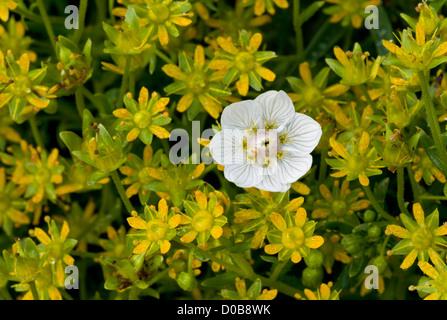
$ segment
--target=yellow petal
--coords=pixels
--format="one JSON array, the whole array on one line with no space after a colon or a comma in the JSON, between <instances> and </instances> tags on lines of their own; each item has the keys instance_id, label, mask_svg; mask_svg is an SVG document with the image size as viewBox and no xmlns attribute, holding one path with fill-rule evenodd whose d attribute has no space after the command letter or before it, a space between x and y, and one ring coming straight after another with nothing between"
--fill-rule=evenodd
<instances>
[{"instance_id":1,"label":"yellow petal","mask_svg":"<svg viewBox=\"0 0 447 320\"><path fill-rule=\"evenodd\" d=\"M444 42L435 49L432 55L434 58L442 56L447 52L447 43L445 42Z\"/></svg>"},{"instance_id":2,"label":"yellow petal","mask_svg":"<svg viewBox=\"0 0 447 320\"><path fill-rule=\"evenodd\" d=\"M322 184L321 184L319 188L321 194L327 201L331 201L332 199L332 194L331 192L326 185Z\"/></svg>"},{"instance_id":3,"label":"yellow petal","mask_svg":"<svg viewBox=\"0 0 447 320\"><path fill-rule=\"evenodd\" d=\"M183 236L180 238L181 242L188 243L192 242L196 237L198 233L194 230L191 231L187 233Z\"/></svg>"},{"instance_id":4,"label":"yellow petal","mask_svg":"<svg viewBox=\"0 0 447 320\"><path fill-rule=\"evenodd\" d=\"M422 27L418 22L416 25L416 39L418 46L422 47L425 43L425 33Z\"/></svg>"},{"instance_id":5,"label":"yellow petal","mask_svg":"<svg viewBox=\"0 0 447 320\"><path fill-rule=\"evenodd\" d=\"M168 224L172 229L177 227L180 224L182 216L179 214L177 214L175 215L169 219Z\"/></svg>"},{"instance_id":6,"label":"yellow petal","mask_svg":"<svg viewBox=\"0 0 447 320\"><path fill-rule=\"evenodd\" d=\"M39 241L43 244L48 245L50 242L51 244L51 239L45 231L40 228L36 227L34 230L34 234Z\"/></svg>"},{"instance_id":7,"label":"yellow petal","mask_svg":"<svg viewBox=\"0 0 447 320\"><path fill-rule=\"evenodd\" d=\"M286 221L284 219L279 213L273 212L270 216L271 221L275 227L281 231L284 231L287 227Z\"/></svg>"},{"instance_id":8,"label":"yellow petal","mask_svg":"<svg viewBox=\"0 0 447 320\"><path fill-rule=\"evenodd\" d=\"M60 239L64 242L67 237L70 231L69 226L67 222L67 221L64 220L60 234Z\"/></svg>"},{"instance_id":9,"label":"yellow petal","mask_svg":"<svg viewBox=\"0 0 447 320\"><path fill-rule=\"evenodd\" d=\"M334 151L339 155L345 159L347 159L350 157L345 147L344 147L337 141L336 141L334 137L331 137L330 140L330 144Z\"/></svg>"},{"instance_id":10,"label":"yellow petal","mask_svg":"<svg viewBox=\"0 0 447 320\"><path fill-rule=\"evenodd\" d=\"M359 151L360 155L365 155L370 143L370 138L369 134L365 131L364 131L360 140L359 145Z\"/></svg>"},{"instance_id":11,"label":"yellow petal","mask_svg":"<svg viewBox=\"0 0 447 320\"><path fill-rule=\"evenodd\" d=\"M308 299L309 300L318 300L315 294L315 293L310 290L306 288L305 290L304 288L304 293Z\"/></svg>"},{"instance_id":12,"label":"yellow petal","mask_svg":"<svg viewBox=\"0 0 447 320\"><path fill-rule=\"evenodd\" d=\"M307 219L307 213L305 209L303 208L299 208L296 213L295 218L295 225L301 228L302 227L303 227Z\"/></svg>"},{"instance_id":13,"label":"yellow petal","mask_svg":"<svg viewBox=\"0 0 447 320\"><path fill-rule=\"evenodd\" d=\"M262 36L260 33L256 33L250 38L249 45L251 48L251 52L256 52L260 46L262 42Z\"/></svg>"},{"instance_id":14,"label":"yellow petal","mask_svg":"<svg viewBox=\"0 0 447 320\"><path fill-rule=\"evenodd\" d=\"M302 79L308 86L312 86L313 85L312 80L312 76L308 62L304 62L299 65L299 72Z\"/></svg>"},{"instance_id":15,"label":"yellow petal","mask_svg":"<svg viewBox=\"0 0 447 320\"><path fill-rule=\"evenodd\" d=\"M323 283L323 284L320 285L320 290L321 300L329 300L330 298L330 289L328 285Z\"/></svg>"},{"instance_id":16,"label":"yellow petal","mask_svg":"<svg viewBox=\"0 0 447 320\"><path fill-rule=\"evenodd\" d=\"M148 89L143 86L140 91L138 100L140 105L143 106L145 106L147 103L149 98L149 94Z\"/></svg>"},{"instance_id":17,"label":"yellow petal","mask_svg":"<svg viewBox=\"0 0 447 320\"><path fill-rule=\"evenodd\" d=\"M277 253L284 248L282 244L267 244L264 249L267 254L271 254L272 255Z\"/></svg>"},{"instance_id":18,"label":"yellow petal","mask_svg":"<svg viewBox=\"0 0 447 320\"><path fill-rule=\"evenodd\" d=\"M200 177L200 176L203 172L205 169L205 165L206 164L202 163L198 165L197 165L193 171L192 174L191 179L195 179L199 177Z\"/></svg>"},{"instance_id":19,"label":"yellow petal","mask_svg":"<svg viewBox=\"0 0 447 320\"><path fill-rule=\"evenodd\" d=\"M133 116L127 109L123 108L112 111L114 115L114 116L118 118L123 119L131 120L133 117Z\"/></svg>"},{"instance_id":20,"label":"yellow petal","mask_svg":"<svg viewBox=\"0 0 447 320\"><path fill-rule=\"evenodd\" d=\"M242 74L241 74L239 79L236 83L236 87L238 91L238 92L241 96L245 96L248 94L249 86L249 78L248 74L244 73Z\"/></svg>"},{"instance_id":21,"label":"yellow petal","mask_svg":"<svg viewBox=\"0 0 447 320\"><path fill-rule=\"evenodd\" d=\"M158 28L158 35L160 43L163 46L167 45L169 42L169 38L167 30L165 26L163 25L159 25Z\"/></svg>"},{"instance_id":22,"label":"yellow petal","mask_svg":"<svg viewBox=\"0 0 447 320\"><path fill-rule=\"evenodd\" d=\"M192 21L190 19L183 17L175 17L170 20L175 24L176 24L180 26L186 26L190 25Z\"/></svg>"},{"instance_id":23,"label":"yellow petal","mask_svg":"<svg viewBox=\"0 0 447 320\"><path fill-rule=\"evenodd\" d=\"M418 255L418 251L415 249L413 249L405 258L400 267L402 269L407 269L412 266Z\"/></svg>"},{"instance_id":24,"label":"yellow petal","mask_svg":"<svg viewBox=\"0 0 447 320\"><path fill-rule=\"evenodd\" d=\"M433 279L437 279L439 277L439 273L438 272L430 263L423 261L419 261L418 264L423 273Z\"/></svg>"},{"instance_id":25,"label":"yellow petal","mask_svg":"<svg viewBox=\"0 0 447 320\"><path fill-rule=\"evenodd\" d=\"M170 249L171 247L171 243L168 241L164 239L160 241L160 250L161 254L163 254L167 253Z\"/></svg>"},{"instance_id":26,"label":"yellow petal","mask_svg":"<svg viewBox=\"0 0 447 320\"><path fill-rule=\"evenodd\" d=\"M219 104L212 98L208 95L203 94L199 95L199 100L204 109L215 119L219 118L220 114L222 110L222 106Z\"/></svg>"},{"instance_id":27,"label":"yellow petal","mask_svg":"<svg viewBox=\"0 0 447 320\"><path fill-rule=\"evenodd\" d=\"M366 175L364 171L361 171L359 175L359 181L362 186L368 186L369 184L369 179Z\"/></svg>"},{"instance_id":28,"label":"yellow petal","mask_svg":"<svg viewBox=\"0 0 447 320\"><path fill-rule=\"evenodd\" d=\"M138 128L133 128L127 135L126 140L127 138L127 141L131 142L137 139L140 133L140 129Z\"/></svg>"},{"instance_id":29,"label":"yellow petal","mask_svg":"<svg viewBox=\"0 0 447 320\"><path fill-rule=\"evenodd\" d=\"M147 240L143 240L134 248L133 253L136 254L140 254L145 252L148 248L151 243L151 242Z\"/></svg>"},{"instance_id":30,"label":"yellow petal","mask_svg":"<svg viewBox=\"0 0 447 320\"><path fill-rule=\"evenodd\" d=\"M287 0L273 0L275 4L279 7L283 9L285 9L289 7L289 4Z\"/></svg>"},{"instance_id":31,"label":"yellow petal","mask_svg":"<svg viewBox=\"0 0 447 320\"><path fill-rule=\"evenodd\" d=\"M202 46L198 45L195 50L194 55L194 62L195 66L201 68L204 66L205 62L205 57L204 50Z\"/></svg>"},{"instance_id":32,"label":"yellow petal","mask_svg":"<svg viewBox=\"0 0 447 320\"><path fill-rule=\"evenodd\" d=\"M194 99L194 95L193 93L189 93L183 96L182 96L177 105L177 111L182 112L186 111L191 105Z\"/></svg>"},{"instance_id":33,"label":"yellow petal","mask_svg":"<svg viewBox=\"0 0 447 320\"><path fill-rule=\"evenodd\" d=\"M196 190L198 191L195 191L195 195L198 206L199 204L200 209L205 210L207 209L207 199L205 195L200 190Z\"/></svg>"},{"instance_id":34,"label":"yellow petal","mask_svg":"<svg viewBox=\"0 0 447 320\"><path fill-rule=\"evenodd\" d=\"M300 254L297 250L296 250L292 252L291 261L294 263L298 263L300 262L302 258Z\"/></svg>"},{"instance_id":35,"label":"yellow petal","mask_svg":"<svg viewBox=\"0 0 447 320\"><path fill-rule=\"evenodd\" d=\"M168 212L168 206L166 200L163 198L161 198L158 204L158 210L159 214L163 217L167 216Z\"/></svg>"},{"instance_id":36,"label":"yellow petal","mask_svg":"<svg viewBox=\"0 0 447 320\"><path fill-rule=\"evenodd\" d=\"M262 78L266 80L266 81L270 81L270 82L274 81L276 77L275 73L268 69L264 67L259 67L255 69L257 70L256 71L261 77Z\"/></svg>"},{"instance_id":37,"label":"yellow petal","mask_svg":"<svg viewBox=\"0 0 447 320\"><path fill-rule=\"evenodd\" d=\"M180 80L186 80L187 77L179 67L175 65L171 64L167 64L162 67L162 70L169 76L175 79Z\"/></svg>"},{"instance_id":38,"label":"yellow petal","mask_svg":"<svg viewBox=\"0 0 447 320\"><path fill-rule=\"evenodd\" d=\"M211 234L214 239L216 239L220 238L223 233L223 231L222 227L218 226L213 226L211 229Z\"/></svg>"},{"instance_id":39,"label":"yellow petal","mask_svg":"<svg viewBox=\"0 0 447 320\"><path fill-rule=\"evenodd\" d=\"M58 287L53 286L49 286L51 287L48 287L48 292L50 299L51 300L55 301L60 300L62 300L62 298L61 294L57 288Z\"/></svg>"},{"instance_id":40,"label":"yellow petal","mask_svg":"<svg viewBox=\"0 0 447 320\"><path fill-rule=\"evenodd\" d=\"M127 220L130 226L136 229L146 229L147 223L142 218L138 216L139 217L128 217Z\"/></svg>"},{"instance_id":41,"label":"yellow petal","mask_svg":"<svg viewBox=\"0 0 447 320\"><path fill-rule=\"evenodd\" d=\"M230 68L232 66L233 62L229 60L216 59L216 60L211 61L209 65L209 68L213 70L226 70Z\"/></svg>"},{"instance_id":42,"label":"yellow petal","mask_svg":"<svg viewBox=\"0 0 447 320\"><path fill-rule=\"evenodd\" d=\"M159 126L151 125L150 127L150 131L156 136L160 139L166 139L170 137L170 133L164 128Z\"/></svg>"},{"instance_id":43,"label":"yellow petal","mask_svg":"<svg viewBox=\"0 0 447 320\"><path fill-rule=\"evenodd\" d=\"M393 235L400 238L409 238L411 237L411 233L409 231L402 227L397 225L388 225L385 231L386 234L389 235Z\"/></svg>"},{"instance_id":44,"label":"yellow petal","mask_svg":"<svg viewBox=\"0 0 447 320\"><path fill-rule=\"evenodd\" d=\"M239 51L235 46L231 37L226 38L222 37L218 37L217 40L218 44L222 47L222 49L231 54L238 54L239 52Z\"/></svg>"},{"instance_id":45,"label":"yellow petal","mask_svg":"<svg viewBox=\"0 0 447 320\"><path fill-rule=\"evenodd\" d=\"M334 51L334 54L338 61L344 66L346 66L348 63L348 58L346 54L340 47L336 46L333 51Z\"/></svg>"},{"instance_id":46,"label":"yellow petal","mask_svg":"<svg viewBox=\"0 0 447 320\"><path fill-rule=\"evenodd\" d=\"M447 235L447 222L443 222L445 223L441 226L435 229L433 233L436 236L442 236Z\"/></svg>"},{"instance_id":47,"label":"yellow petal","mask_svg":"<svg viewBox=\"0 0 447 320\"><path fill-rule=\"evenodd\" d=\"M75 261L73 257L67 254L66 253L63 257L63 262L67 265L74 265L74 261Z\"/></svg>"},{"instance_id":48,"label":"yellow petal","mask_svg":"<svg viewBox=\"0 0 447 320\"><path fill-rule=\"evenodd\" d=\"M420 225L424 224L425 220L424 216L424 212L420 204L421 203L414 203L413 206L413 214L418 225Z\"/></svg>"},{"instance_id":49,"label":"yellow petal","mask_svg":"<svg viewBox=\"0 0 447 320\"><path fill-rule=\"evenodd\" d=\"M313 236L305 239L305 240L304 244L308 247L312 249L316 249L323 245L324 241L323 237L316 235L318 236Z\"/></svg>"}]
</instances>

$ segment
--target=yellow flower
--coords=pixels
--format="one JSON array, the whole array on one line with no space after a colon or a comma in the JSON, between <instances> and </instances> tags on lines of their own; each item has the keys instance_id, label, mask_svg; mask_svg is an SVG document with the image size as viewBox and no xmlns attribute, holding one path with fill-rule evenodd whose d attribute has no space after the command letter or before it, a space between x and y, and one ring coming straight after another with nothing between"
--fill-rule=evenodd
<instances>
[{"instance_id":1,"label":"yellow flower","mask_svg":"<svg viewBox=\"0 0 447 320\"><path fill-rule=\"evenodd\" d=\"M197 243L200 245L204 245L208 241L211 235L215 240L221 237L223 233L223 227L227 222L227 217L223 215L224 211L224 207L220 203L215 193L211 192L209 193L208 198L202 191L198 190L195 193L195 201L184 200L184 205L186 214L182 215L182 219L181 224L186 226L182 227L183 234L180 240L185 243L189 243L197 238Z\"/></svg>"},{"instance_id":2,"label":"yellow flower","mask_svg":"<svg viewBox=\"0 0 447 320\"><path fill-rule=\"evenodd\" d=\"M418 290L420 294L425 294L424 300L447 300L447 266L443 260L439 256L431 253L430 257L434 265L434 266L427 262L423 261L419 261L418 265L425 275L432 279L430 279L416 286L412 285L409 287L409 291Z\"/></svg>"},{"instance_id":3,"label":"yellow flower","mask_svg":"<svg viewBox=\"0 0 447 320\"><path fill-rule=\"evenodd\" d=\"M169 271L168 273L169 277L175 280L181 272L186 272L188 269L188 261L190 253L183 249L175 250L175 253L170 257L166 257L166 263L169 267ZM192 256L191 268L195 276L202 274L200 268L202 265L201 261Z\"/></svg>"},{"instance_id":4,"label":"yellow flower","mask_svg":"<svg viewBox=\"0 0 447 320\"><path fill-rule=\"evenodd\" d=\"M17 23L15 19L9 19L7 31L1 24L0 26L0 48L3 52L7 52L10 50L15 57L19 57L23 54L27 54L31 62L35 62L37 60L37 56L35 52L27 49L31 44L33 40L29 37L25 36L25 28L23 24L19 21Z\"/></svg>"},{"instance_id":5,"label":"yellow flower","mask_svg":"<svg viewBox=\"0 0 447 320\"><path fill-rule=\"evenodd\" d=\"M413 213L415 220L410 219L406 214L400 214L401 221L406 228L396 225L388 225L385 232L388 235L393 235L402 239L398 244L388 251L388 255L395 254L402 255L406 255L400 267L403 269L407 269L412 266L417 257L419 261L427 261L429 256L436 256L440 246L447 247L447 241L441 237L447 235L447 222L439 227L439 213L437 209L431 214L425 218L423 209L419 203L413 203Z\"/></svg>"},{"instance_id":6,"label":"yellow flower","mask_svg":"<svg viewBox=\"0 0 447 320\"><path fill-rule=\"evenodd\" d=\"M335 170L339 170L336 172L331 174L332 177L338 178L346 176L348 181L358 179L363 186L368 186L369 184L368 176L379 175L383 172L379 168L384 167L376 163L380 160L377 156L377 152L374 147L370 148L370 135L364 131L359 141L353 142L354 139L349 141L350 146L346 147L335 139L334 137L331 137L330 144L333 149L331 153L337 159L326 159L327 163Z\"/></svg>"},{"instance_id":7,"label":"yellow flower","mask_svg":"<svg viewBox=\"0 0 447 320\"><path fill-rule=\"evenodd\" d=\"M413 160L412 170L414 171L414 177L417 182L421 182L422 178L427 185L431 185L436 179L443 184L446 183L446 178L444 174L436 167L427 154L423 148L418 148L415 156Z\"/></svg>"},{"instance_id":8,"label":"yellow flower","mask_svg":"<svg viewBox=\"0 0 447 320\"><path fill-rule=\"evenodd\" d=\"M135 140L138 138L147 145L152 144L153 135L157 136L160 139L166 139L171 135L166 129L162 127L170 123L171 118L167 116L167 113L162 113L166 108L169 102L169 98L161 97L154 91L149 99L149 91L144 87L142 87L139 94L138 102L134 100L131 94L129 92L124 98L124 103L126 108L117 109L113 111L114 116L121 120L117 130L128 131L126 138L126 140L130 142Z\"/></svg>"},{"instance_id":9,"label":"yellow flower","mask_svg":"<svg viewBox=\"0 0 447 320\"><path fill-rule=\"evenodd\" d=\"M315 209L313 210L311 215L313 219L324 219L328 218L328 220L349 219L348 215L352 215L354 212L367 209L370 204L370 200L363 199L359 200L359 198L364 197L364 193L361 189L349 190L349 181L345 180L342 183L340 189L340 184L338 180L333 182L332 192L324 183L319 186L320 193L324 200L315 200Z\"/></svg>"},{"instance_id":10,"label":"yellow flower","mask_svg":"<svg viewBox=\"0 0 447 320\"><path fill-rule=\"evenodd\" d=\"M391 56L386 63L394 65L400 68L409 69L418 72L432 69L441 64L447 61L445 54L447 51L447 42L443 42L434 34L432 38L427 41L425 32L420 23L417 23L415 27L415 38L411 29L405 29L401 34L401 40L399 40L401 47L387 40L382 41L383 45L391 52Z\"/></svg>"},{"instance_id":11,"label":"yellow flower","mask_svg":"<svg viewBox=\"0 0 447 320\"><path fill-rule=\"evenodd\" d=\"M295 104L296 112L308 106L318 110L334 103L332 99L345 93L349 90L349 86L339 84L335 84L326 88L330 69L326 67L319 72L315 78L313 78L308 62L300 63L299 71L301 78L291 77L286 78L295 93L288 94L289 96Z\"/></svg>"},{"instance_id":12,"label":"yellow flower","mask_svg":"<svg viewBox=\"0 0 447 320\"><path fill-rule=\"evenodd\" d=\"M299 294L294 295L297 299L304 300L339 300L339 295L340 291L335 291L335 290L331 292L331 288L333 284L334 283L330 282L327 284L322 283L319 288L315 291L312 291L308 289L304 289L304 293L305 297L304 297Z\"/></svg>"},{"instance_id":13,"label":"yellow flower","mask_svg":"<svg viewBox=\"0 0 447 320\"><path fill-rule=\"evenodd\" d=\"M235 282L236 291L225 289L222 290L220 294L222 295L224 299L231 300L272 300L276 298L278 290L276 289L269 290L267 289L262 290L262 281L258 278L253 282L251 286L247 289L245 280L238 277L236 277Z\"/></svg>"},{"instance_id":14,"label":"yellow flower","mask_svg":"<svg viewBox=\"0 0 447 320\"><path fill-rule=\"evenodd\" d=\"M168 95L175 94L182 96L177 105L177 111L182 112L187 111L188 119L192 121L201 110L201 108L205 109L213 118L218 119L222 110L222 106L219 98L231 95L231 92L225 89L220 82L223 76L223 72L212 72L210 65L205 58L205 53L203 47L199 45L195 49L193 61L185 52L179 52L179 66L171 64L164 65L162 69L167 75L175 79L173 83L165 88Z\"/></svg>"},{"instance_id":15,"label":"yellow flower","mask_svg":"<svg viewBox=\"0 0 447 320\"><path fill-rule=\"evenodd\" d=\"M379 72L381 63L383 59L380 55L373 61L375 62L369 60L370 52L363 52L363 51L359 43L355 43L353 51L344 52L340 47L334 47L334 54L337 60L331 59L326 59L326 62L335 73L343 79L339 83L350 86L356 86L364 84L375 79Z\"/></svg>"},{"instance_id":16,"label":"yellow flower","mask_svg":"<svg viewBox=\"0 0 447 320\"><path fill-rule=\"evenodd\" d=\"M24 202L21 198L24 193L27 190L23 188L17 188L12 182L8 182L7 179L5 169L4 167L0 167L0 224L6 232L7 234L11 234L11 227L13 223L15 227L18 226L30 223L30 218L21 210L24 206Z\"/></svg>"},{"instance_id":17,"label":"yellow flower","mask_svg":"<svg viewBox=\"0 0 447 320\"><path fill-rule=\"evenodd\" d=\"M126 252L126 247L127 239L125 227L126 226L122 225L117 230L111 226L107 226L106 231L107 235L107 239L100 239L99 244L105 251L100 253L101 255L113 257L118 258L125 258L129 255Z\"/></svg>"},{"instance_id":18,"label":"yellow flower","mask_svg":"<svg viewBox=\"0 0 447 320\"><path fill-rule=\"evenodd\" d=\"M254 11L255 15L259 16L263 15L266 11L270 14L274 15L276 11L275 10L274 5L275 5L282 9L286 9L290 6L287 0L258 0L252 1L246 0L242 0L243 5L253 5L254 2Z\"/></svg>"},{"instance_id":19,"label":"yellow flower","mask_svg":"<svg viewBox=\"0 0 447 320\"><path fill-rule=\"evenodd\" d=\"M302 257L306 257L311 249L317 249L324 243L324 239L320 236L314 234L316 222L312 220L307 221L307 214L305 208L299 208L296 213L294 219L290 213L286 213L285 218L281 215L277 213L272 213L270 216L272 223L277 230L269 231L267 235L269 242L265 247L265 252L268 254L278 254L278 260L284 260L291 259L293 263L297 263L301 261Z\"/></svg>"},{"instance_id":20,"label":"yellow flower","mask_svg":"<svg viewBox=\"0 0 447 320\"><path fill-rule=\"evenodd\" d=\"M30 61L29 57L26 53L20 56L19 62L14 60L14 56L10 53L5 57L0 49L0 83L0 108L9 105L10 114L12 119L20 124L26 119L24 117L35 111L36 112L47 107L50 103L50 98L57 97L48 93L49 88L41 84L46 74L46 68L35 69L30 71Z\"/></svg>"},{"instance_id":21,"label":"yellow flower","mask_svg":"<svg viewBox=\"0 0 447 320\"><path fill-rule=\"evenodd\" d=\"M50 219L48 215L45 218L49 229L47 234L42 228L37 227L30 231L30 235L36 237L40 242L44 251L47 255L45 259L47 263L51 265L52 272L56 278L56 282L58 286L63 286L65 278L65 269L67 265L74 265L74 258L69 254L76 245L78 241L74 239L68 239L67 237L70 231L68 223L64 220L61 230L58 229L55 220Z\"/></svg>"},{"instance_id":22,"label":"yellow flower","mask_svg":"<svg viewBox=\"0 0 447 320\"><path fill-rule=\"evenodd\" d=\"M0 19L4 21L4 22L8 21L9 17L9 10L14 10L18 5L15 0L0 0Z\"/></svg>"},{"instance_id":23,"label":"yellow flower","mask_svg":"<svg viewBox=\"0 0 447 320\"><path fill-rule=\"evenodd\" d=\"M166 200L162 198L158 204L158 210L156 210L154 206L145 206L144 212L145 220L135 212L132 213L132 217L127 218L129 225L133 228L145 231L139 231L128 234L131 238L136 239L132 242L136 246L133 251L134 254L142 254L151 255L159 250L163 254L167 253L171 247L170 241L175 237L177 233L176 228L179 224L181 219L181 215L176 213L175 212L174 208L169 209Z\"/></svg>"},{"instance_id":24,"label":"yellow flower","mask_svg":"<svg viewBox=\"0 0 447 320\"><path fill-rule=\"evenodd\" d=\"M265 62L277 56L271 51L258 51L262 41L262 35L259 33L255 33L250 38L246 30L242 30L239 34L239 40L236 44L231 37L218 37L217 41L222 50L216 52L214 60L210 64L211 69L224 71L225 75L222 80L223 85L230 86L235 80L238 93L242 96L246 96L250 87L257 91L262 90L262 79L271 82L275 80L276 76L272 71L262 66Z\"/></svg>"},{"instance_id":25,"label":"yellow flower","mask_svg":"<svg viewBox=\"0 0 447 320\"><path fill-rule=\"evenodd\" d=\"M62 300L62 296L58 288L53 284L53 280L51 266L50 264L46 264L41 271L37 276L35 280L36 289L40 300ZM27 284L22 286L27 290L21 300L34 300L30 286Z\"/></svg>"},{"instance_id":26,"label":"yellow flower","mask_svg":"<svg viewBox=\"0 0 447 320\"><path fill-rule=\"evenodd\" d=\"M380 0L324 0L327 2L333 4L333 5L323 10L325 14L331 15L330 23L337 23L341 21L343 26L347 26L350 24L355 28L359 29L362 25L363 20L366 16L365 12L365 8L370 5L378 6L380 4Z\"/></svg>"}]
</instances>

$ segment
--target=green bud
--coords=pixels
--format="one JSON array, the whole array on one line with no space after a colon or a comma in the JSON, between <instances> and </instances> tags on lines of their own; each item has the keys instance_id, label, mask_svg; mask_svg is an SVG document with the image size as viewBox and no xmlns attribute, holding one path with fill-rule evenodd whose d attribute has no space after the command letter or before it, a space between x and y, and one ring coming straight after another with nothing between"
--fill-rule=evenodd
<instances>
[{"instance_id":1,"label":"green bud","mask_svg":"<svg viewBox=\"0 0 447 320\"><path fill-rule=\"evenodd\" d=\"M380 226L376 225L372 225L368 230L368 236L372 238L377 238L381 236L382 232L382 228Z\"/></svg>"},{"instance_id":2,"label":"green bud","mask_svg":"<svg viewBox=\"0 0 447 320\"><path fill-rule=\"evenodd\" d=\"M370 210L366 210L364 214L363 220L366 222L371 222L375 221L376 217L376 213L374 211Z\"/></svg>"},{"instance_id":3,"label":"green bud","mask_svg":"<svg viewBox=\"0 0 447 320\"><path fill-rule=\"evenodd\" d=\"M193 289L197 287L197 281L195 277L191 274L185 272L181 272L178 277L177 280L178 285L184 290L187 291L192 291Z\"/></svg>"},{"instance_id":4,"label":"green bud","mask_svg":"<svg viewBox=\"0 0 447 320\"><path fill-rule=\"evenodd\" d=\"M362 244L361 246L362 238L360 235L356 234L349 234L342 239L341 243L347 252L354 255L355 254L359 253L362 249Z\"/></svg>"},{"instance_id":5,"label":"green bud","mask_svg":"<svg viewBox=\"0 0 447 320\"><path fill-rule=\"evenodd\" d=\"M317 289L322 282L324 274L323 269L321 268L311 268L307 267L303 270L302 277L302 282L305 287L313 289Z\"/></svg>"},{"instance_id":6,"label":"green bud","mask_svg":"<svg viewBox=\"0 0 447 320\"><path fill-rule=\"evenodd\" d=\"M377 256L379 257L374 258L372 262L372 264L376 266L378 268L379 274L382 274L385 270L388 265L387 261L386 261L385 257L381 256Z\"/></svg>"},{"instance_id":7,"label":"green bud","mask_svg":"<svg viewBox=\"0 0 447 320\"><path fill-rule=\"evenodd\" d=\"M322 252L318 250L311 250L309 254L305 257L304 258L305 264L306 262L307 267L312 268L318 268L322 266L324 257Z\"/></svg>"}]
</instances>

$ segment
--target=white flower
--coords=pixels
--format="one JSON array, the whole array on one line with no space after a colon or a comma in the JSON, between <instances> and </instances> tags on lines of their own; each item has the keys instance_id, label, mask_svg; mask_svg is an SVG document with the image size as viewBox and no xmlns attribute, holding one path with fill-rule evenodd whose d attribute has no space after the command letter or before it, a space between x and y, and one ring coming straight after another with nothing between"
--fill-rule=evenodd
<instances>
[{"instance_id":1,"label":"white flower","mask_svg":"<svg viewBox=\"0 0 447 320\"><path fill-rule=\"evenodd\" d=\"M310 154L318 144L322 134L321 126L311 118L303 114L297 113L291 100L284 91L268 91L255 99L234 103L224 109L221 119L222 130L213 137L209 145L211 155L217 163L224 166L224 177L242 188L255 187L262 190L276 192L285 192L290 188L291 184L307 173L312 166L312 158Z\"/></svg>"}]
</instances>

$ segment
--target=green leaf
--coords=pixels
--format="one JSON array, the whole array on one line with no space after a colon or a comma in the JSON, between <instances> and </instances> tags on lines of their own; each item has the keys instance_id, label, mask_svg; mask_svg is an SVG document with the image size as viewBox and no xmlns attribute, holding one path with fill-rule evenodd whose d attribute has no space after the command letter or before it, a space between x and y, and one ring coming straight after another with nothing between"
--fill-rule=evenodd
<instances>
[{"instance_id":1,"label":"green leaf","mask_svg":"<svg viewBox=\"0 0 447 320\"><path fill-rule=\"evenodd\" d=\"M380 206L383 207L385 202L385 198L387 193L390 180L390 178L388 177L378 182L374 185L374 190L373 192L376 199Z\"/></svg>"},{"instance_id":2,"label":"green leaf","mask_svg":"<svg viewBox=\"0 0 447 320\"><path fill-rule=\"evenodd\" d=\"M348 224L344 222L338 221L334 221L332 222L328 222L325 227L330 230L337 230L344 234L349 234L352 232L353 226Z\"/></svg>"},{"instance_id":3,"label":"green leaf","mask_svg":"<svg viewBox=\"0 0 447 320\"><path fill-rule=\"evenodd\" d=\"M76 150L80 150L81 148L82 140L79 136L72 132L68 131L65 131L60 133L60 137L61 139L70 151L72 152Z\"/></svg>"},{"instance_id":4,"label":"green leaf","mask_svg":"<svg viewBox=\"0 0 447 320\"><path fill-rule=\"evenodd\" d=\"M260 258L264 261L271 263L277 263L278 261L278 259L274 256L269 256L261 255Z\"/></svg>"},{"instance_id":5,"label":"green leaf","mask_svg":"<svg viewBox=\"0 0 447 320\"><path fill-rule=\"evenodd\" d=\"M227 286L232 285L234 285L235 279L238 275L237 273L233 272L226 272L221 275L204 280L201 284L202 286L207 287L214 288Z\"/></svg>"},{"instance_id":6,"label":"green leaf","mask_svg":"<svg viewBox=\"0 0 447 320\"><path fill-rule=\"evenodd\" d=\"M348 273L350 278L357 276L364 268L364 263L365 259L363 255L361 257L355 258L352 261L349 266L349 270Z\"/></svg>"},{"instance_id":7,"label":"green leaf","mask_svg":"<svg viewBox=\"0 0 447 320\"><path fill-rule=\"evenodd\" d=\"M234 253L242 253L250 249L251 245L251 243L249 242L240 242L238 243L237 243L231 248L231 252Z\"/></svg>"},{"instance_id":8,"label":"green leaf","mask_svg":"<svg viewBox=\"0 0 447 320\"><path fill-rule=\"evenodd\" d=\"M299 18L301 26L303 24L315 15L320 8L325 4L325 1L315 1L309 6L300 13Z\"/></svg>"},{"instance_id":9,"label":"green leaf","mask_svg":"<svg viewBox=\"0 0 447 320\"><path fill-rule=\"evenodd\" d=\"M421 130L421 135L419 140L423 149L424 149L426 153L430 159L435 165L438 169L442 171L446 176L447 174L447 164L443 162L436 147L434 145L432 138L426 134L426 133L422 128Z\"/></svg>"}]
</instances>

